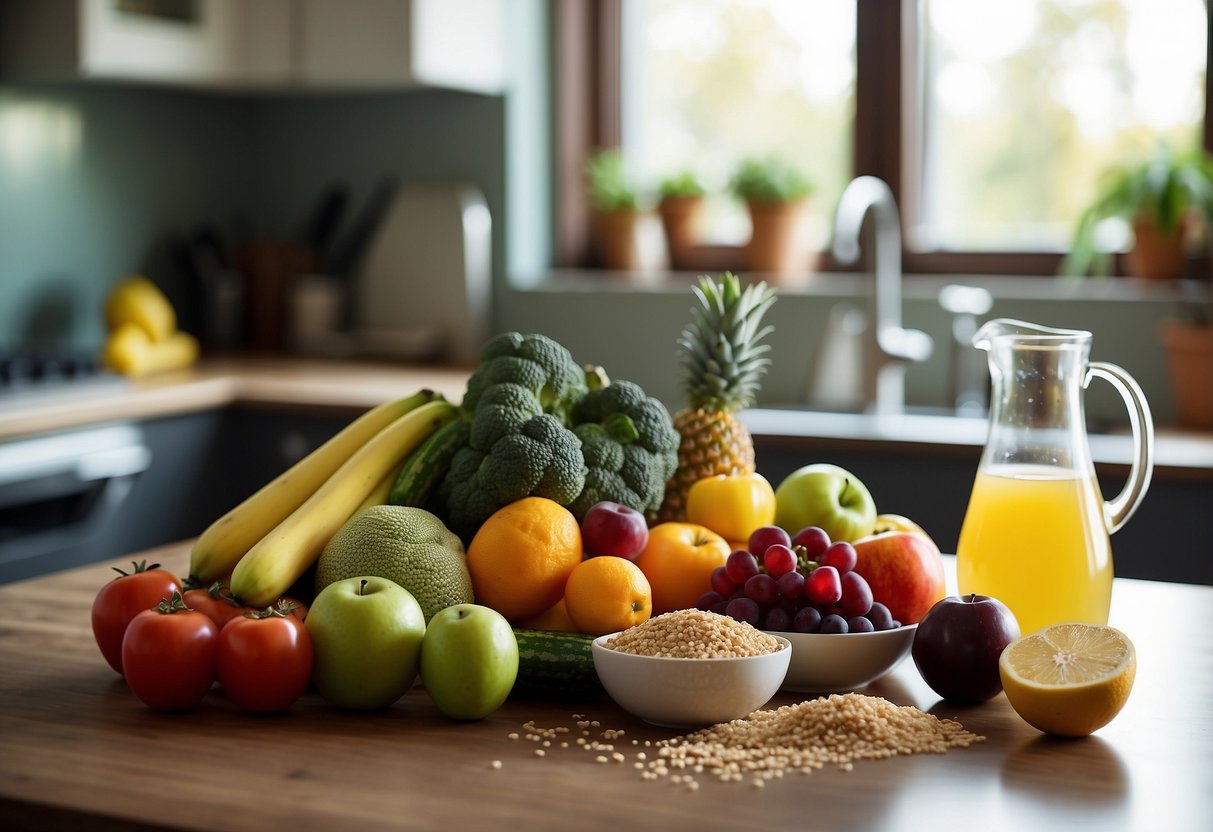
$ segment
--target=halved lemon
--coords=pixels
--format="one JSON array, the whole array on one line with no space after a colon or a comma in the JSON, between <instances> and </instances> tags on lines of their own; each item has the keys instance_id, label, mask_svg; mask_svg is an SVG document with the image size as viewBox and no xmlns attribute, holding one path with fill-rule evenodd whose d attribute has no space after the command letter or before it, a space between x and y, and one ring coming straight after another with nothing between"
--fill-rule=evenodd
<instances>
[{"instance_id":1,"label":"halved lemon","mask_svg":"<svg viewBox=\"0 0 1213 832\"><path fill-rule=\"evenodd\" d=\"M1051 626L1021 638L1007 646L1000 657L999 669L1007 699L1016 712L1027 722L1045 733L1071 737L1087 736L1110 722L1119 712L1127 700L1135 677L1136 657L1132 643L1123 633L1112 627L1078 623L1065 623Z\"/></svg>"}]
</instances>

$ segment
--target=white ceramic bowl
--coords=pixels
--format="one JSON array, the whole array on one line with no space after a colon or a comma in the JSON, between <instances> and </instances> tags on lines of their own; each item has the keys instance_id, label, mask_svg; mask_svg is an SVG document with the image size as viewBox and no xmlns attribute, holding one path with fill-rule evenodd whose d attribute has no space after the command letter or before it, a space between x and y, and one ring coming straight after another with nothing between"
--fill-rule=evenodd
<instances>
[{"instance_id":1,"label":"white ceramic bowl","mask_svg":"<svg viewBox=\"0 0 1213 832\"><path fill-rule=\"evenodd\" d=\"M830 634L768 633L774 636L787 638L792 646L791 661L782 688L789 691L823 693L849 692L863 687L879 679L895 668L910 652L917 623L889 630L866 633Z\"/></svg>"},{"instance_id":2,"label":"white ceramic bowl","mask_svg":"<svg viewBox=\"0 0 1213 832\"><path fill-rule=\"evenodd\" d=\"M705 659L650 657L621 652L605 647L605 642L619 633L596 637L591 648L595 668L604 687L613 700L629 712L650 723L677 728L701 727L744 717L763 705L779 690L793 654L791 643L781 635L773 634L780 643L780 649L773 653L750 657Z\"/></svg>"}]
</instances>

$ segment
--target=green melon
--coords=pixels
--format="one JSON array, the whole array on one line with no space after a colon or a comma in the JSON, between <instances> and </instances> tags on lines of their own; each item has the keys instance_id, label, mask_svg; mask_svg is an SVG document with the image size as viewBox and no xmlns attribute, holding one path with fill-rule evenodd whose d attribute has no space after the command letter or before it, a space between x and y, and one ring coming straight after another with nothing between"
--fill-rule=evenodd
<instances>
[{"instance_id":1,"label":"green melon","mask_svg":"<svg viewBox=\"0 0 1213 832\"><path fill-rule=\"evenodd\" d=\"M317 563L315 589L318 593L331 583L345 579L372 575L392 580L410 592L421 606L427 624L434 614L451 605L474 602L472 586L461 541L433 513L414 507L382 505L371 507L357 514L344 524L325 547Z\"/></svg>"}]
</instances>

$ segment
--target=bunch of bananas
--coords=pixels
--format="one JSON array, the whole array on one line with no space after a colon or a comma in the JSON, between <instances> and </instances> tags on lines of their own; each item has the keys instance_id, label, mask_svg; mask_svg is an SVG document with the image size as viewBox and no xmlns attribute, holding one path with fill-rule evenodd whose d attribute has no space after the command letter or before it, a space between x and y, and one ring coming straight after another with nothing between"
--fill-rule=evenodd
<instances>
[{"instance_id":1,"label":"bunch of bananas","mask_svg":"<svg viewBox=\"0 0 1213 832\"><path fill-rule=\"evenodd\" d=\"M428 438L456 417L457 407L433 391L426 390L372 409L214 523L198 538L191 553L190 576L205 586L231 572L230 586L233 594L249 606L264 607L280 596L315 562L329 540L345 522L364 507L385 503L402 467Z\"/></svg>"},{"instance_id":2,"label":"bunch of bananas","mask_svg":"<svg viewBox=\"0 0 1213 832\"><path fill-rule=\"evenodd\" d=\"M171 304L158 287L144 276L132 276L117 284L107 299L105 313L110 334L104 349L104 363L112 369L129 376L140 376L159 371L187 367L196 362L199 342L191 335L177 330L176 314Z\"/></svg>"}]
</instances>

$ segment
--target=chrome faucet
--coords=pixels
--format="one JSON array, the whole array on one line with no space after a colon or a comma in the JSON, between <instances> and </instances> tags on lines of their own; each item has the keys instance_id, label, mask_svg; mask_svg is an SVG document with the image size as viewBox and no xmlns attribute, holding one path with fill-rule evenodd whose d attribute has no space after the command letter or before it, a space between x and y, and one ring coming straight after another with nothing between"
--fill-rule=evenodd
<instances>
[{"instance_id":1,"label":"chrome faucet","mask_svg":"<svg viewBox=\"0 0 1213 832\"><path fill-rule=\"evenodd\" d=\"M872 267L874 274L871 286L867 327L867 347L864 359L864 389L869 411L881 414L902 412L905 404L904 374L906 361L924 362L932 352L933 342L930 336L919 330L907 329L902 326L901 265L901 237L899 213L892 191L884 181L872 176L862 176L853 180L843 192L836 211L834 227L833 256L839 263L855 263L860 255L859 237L866 215L871 211L873 219L869 240L873 244Z\"/></svg>"}]
</instances>

